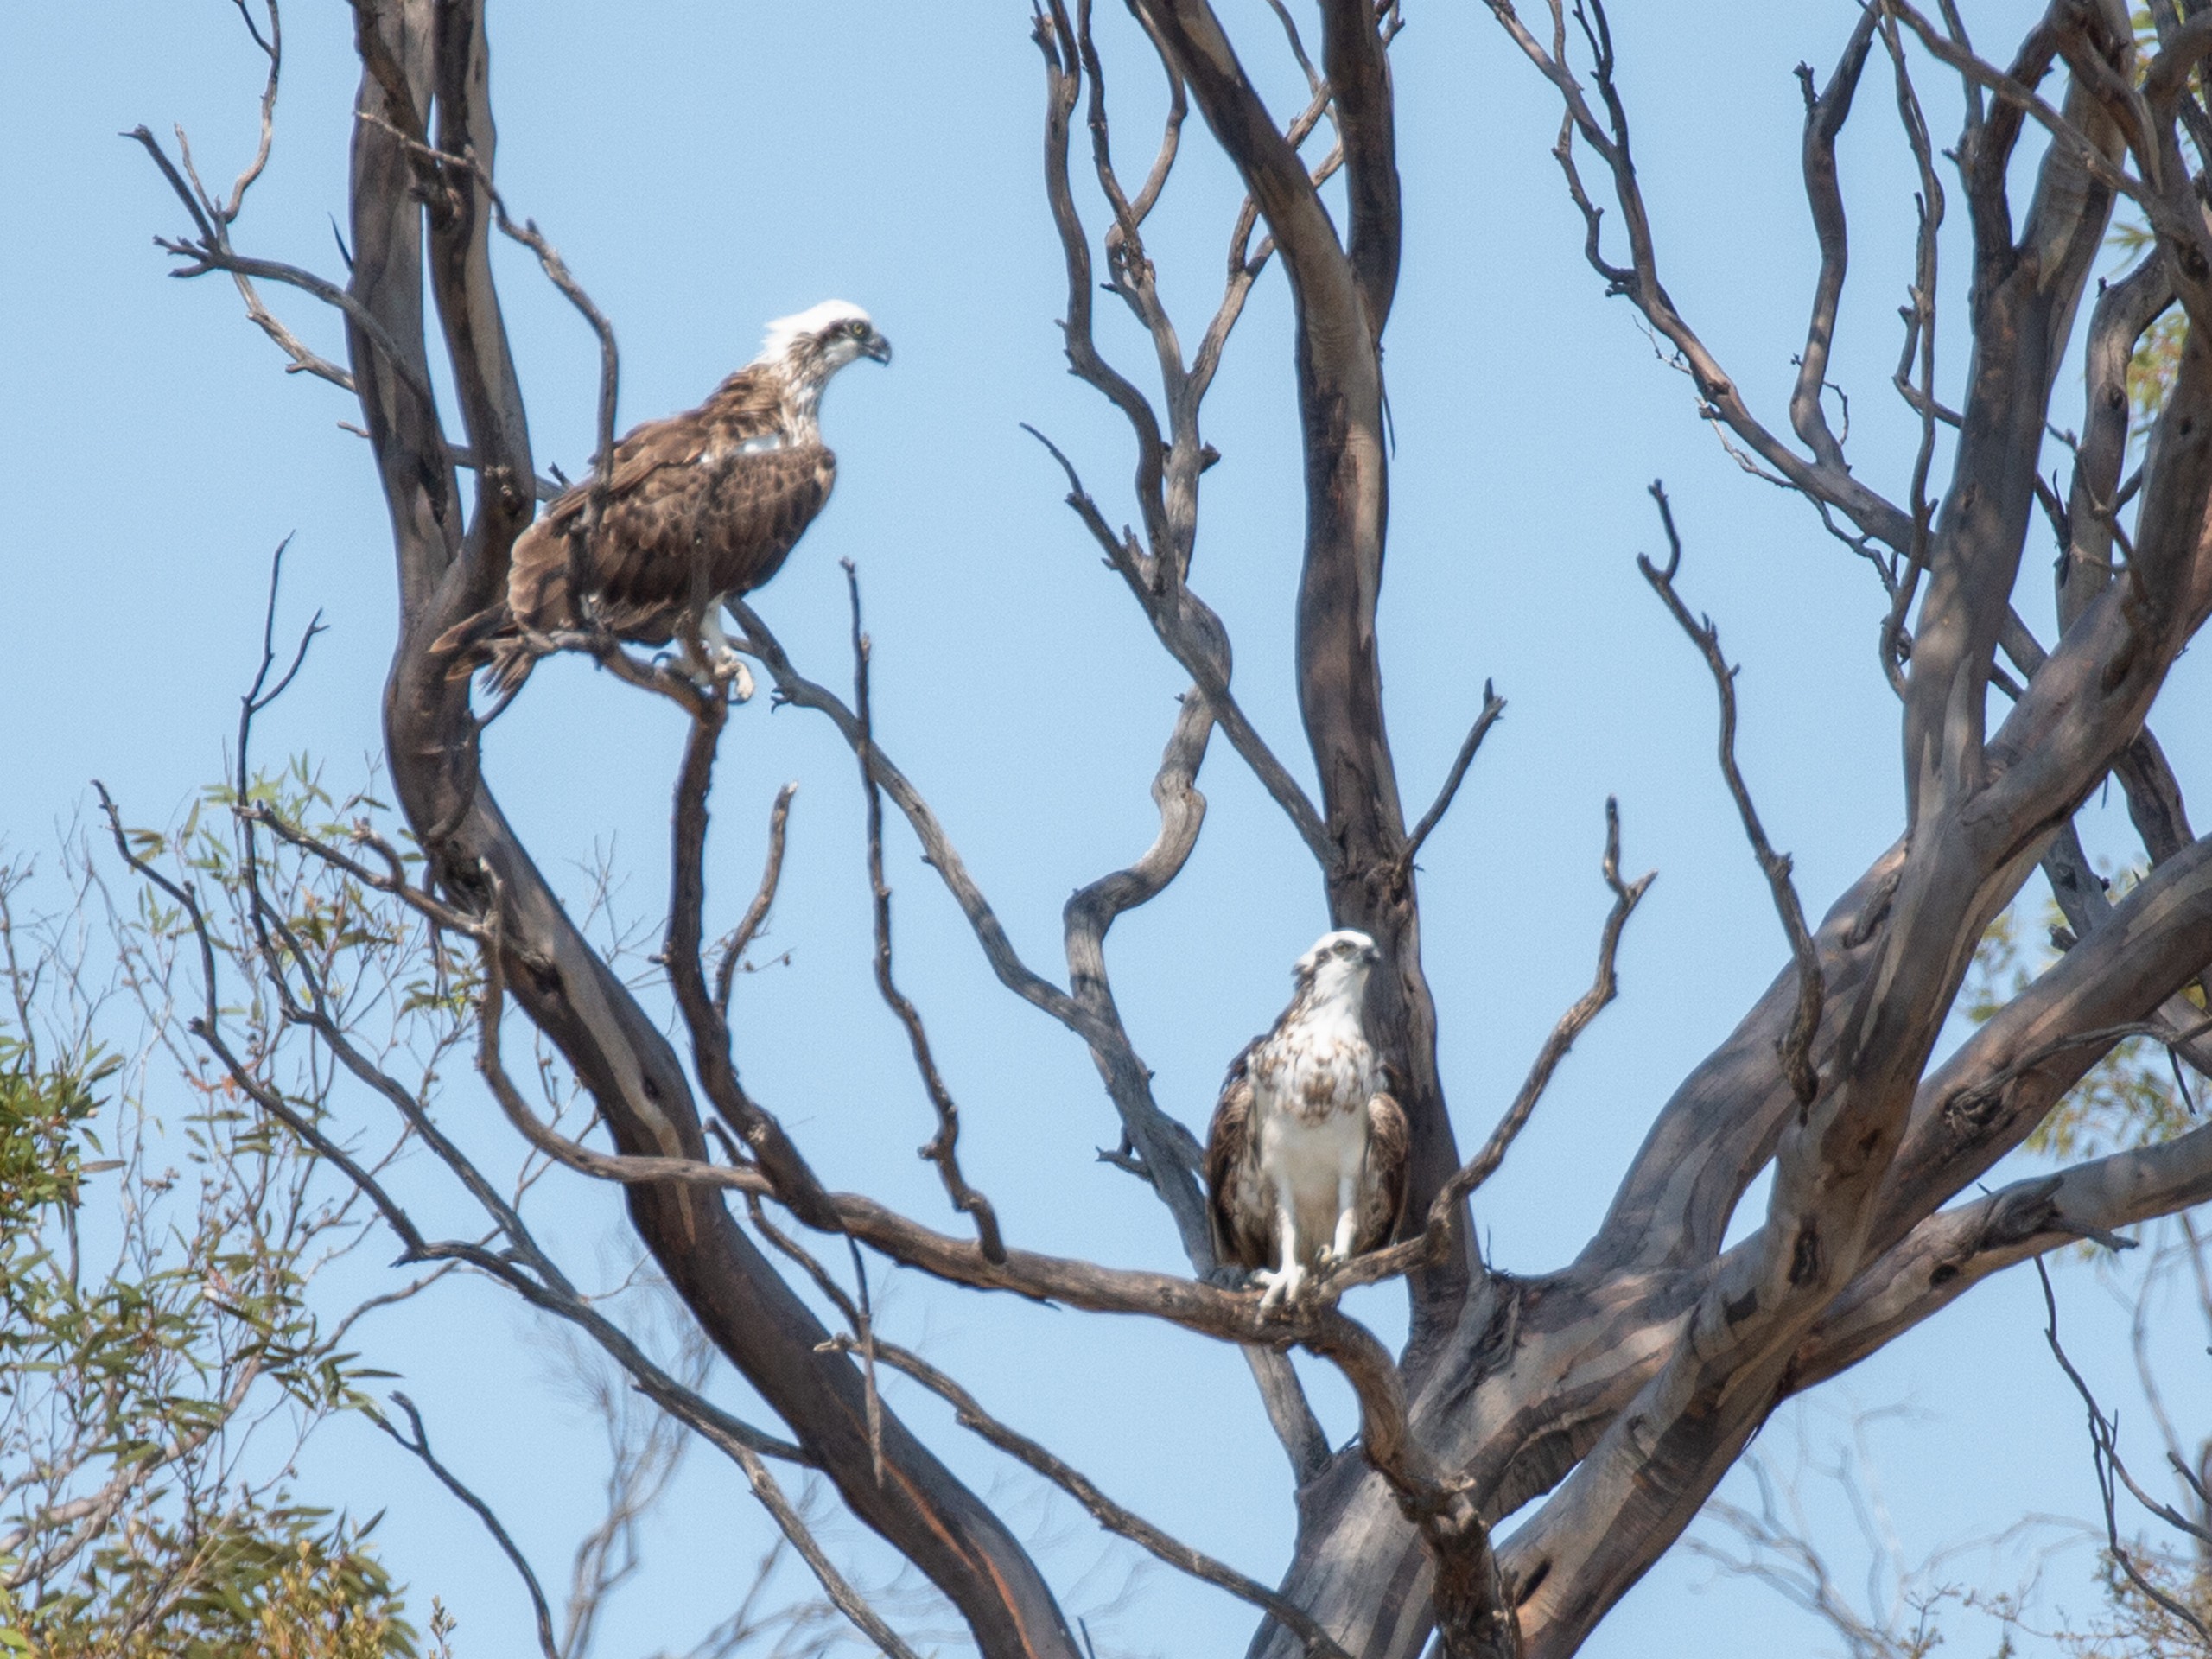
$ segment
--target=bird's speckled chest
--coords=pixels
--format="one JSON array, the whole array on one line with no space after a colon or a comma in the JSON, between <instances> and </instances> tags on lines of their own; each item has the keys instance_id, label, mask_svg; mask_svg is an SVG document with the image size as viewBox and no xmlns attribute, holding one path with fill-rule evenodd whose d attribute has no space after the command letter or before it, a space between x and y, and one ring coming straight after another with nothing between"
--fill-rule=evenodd
<instances>
[{"instance_id":1,"label":"bird's speckled chest","mask_svg":"<svg viewBox=\"0 0 2212 1659\"><path fill-rule=\"evenodd\" d=\"M1340 1011L1334 1009L1290 1020L1255 1047L1249 1064L1256 1108L1263 1116L1278 1113L1309 1124L1343 1115L1363 1115L1368 1102L1378 1090L1378 1066L1374 1052L1362 1032L1356 1007Z\"/></svg>"}]
</instances>

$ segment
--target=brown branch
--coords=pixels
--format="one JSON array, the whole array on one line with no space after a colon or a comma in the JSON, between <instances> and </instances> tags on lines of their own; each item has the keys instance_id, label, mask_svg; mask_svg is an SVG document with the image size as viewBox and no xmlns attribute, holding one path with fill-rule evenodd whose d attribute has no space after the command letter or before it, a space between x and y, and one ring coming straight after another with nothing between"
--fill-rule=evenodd
<instances>
[{"instance_id":1,"label":"brown branch","mask_svg":"<svg viewBox=\"0 0 2212 1659\"><path fill-rule=\"evenodd\" d=\"M452 204L460 205L460 182L483 191L501 234L537 255L537 267L590 328L600 349L600 397L597 400L591 497L570 540L570 593L577 596L577 612L591 627L591 651L606 661L615 648L591 610L591 584L581 579L584 551L597 539L615 464L615 411L621 385L621 353L615 344L615 328L531 218L516 221L472 141L460 155L429 143L372 111L363 111L359 118L381 128L442 188Z\"/></svg>"},{"instance_id":2,"label":"brown branch","mask_svg":"<svg viewBox=\"0 0 2212 1659\"><path fill-rule=\"evenodd\" d=\"M919 1150L920 1158L935 1165L954 1209L972 1217L986 1259L1003 1262L1005 1249L995 1212L987 1198L966 1181L957 1158L959 1111L938 1068L919 1011L895 984L893 969L891 892L884 874L882 794L871 766L874 746L869 685L871 641L862 630L861 601L855 565L849 559L842 562L849 593L857 742L855 746L866 803L867 858L874 933L874 972L879 993L906 1029L916 1065L938 1116L938 1132Z\"/></svg>"},{"instance_id":3,"label":"brown branch","mask_svg":"<svg viewBox=\"0 0 2212 1659\"><path fill-rule=\"evenodd\" d=\"M876 1374L876 1344L864 1264L856 1243L848 1236L859 1296L858 1304L840 1287L813 1255L769 1220L757 1194L747 1195L747 1213L755 1228L780 1253L798 1264L845 1319L859 1344L863 1360L862 1375L865 1390L865 1413L872 1470L877 1486L883 1484L882 1408Z\"/></svg>"},{"instance_id":4,"label":"brown branch","mask_svg":"<svg viewBox=\"0 0 2212 1659\"><path fill-rule=\"evenodd\" d=\"M1601 121L1565 56L1564 10L1554 1L1554 38L1550 50L1529 30L1508 0L1489 0L1491 10L1510 38L1560 95L1563 124L1554 153L1586 226L1586 258L1607 283L1607 292L1627 296L1658 334L1675 348L1697 388L1705 419L1748 448L1743 464L1763 463L1775 478L1843 513L1864 531L1901 552L1911 538L1910 516L1843 469L1796 454L1752 415L1738 386L1672 302L1660 278L1651 223L1633 162L1624 105L1613 82L1615 64L1606 14L1598 0L1575 9L1593 47L1593 80L1606 114ZM1602 255L1599 235L1603 212L1590 200L1573 158L1577 140L1592 149L1608 170L1629 244L1629 264L1613 265Z\"/></svg>"},{"instance_id":5,"label":"brown branch","mask_svg":"<svg viewBox=\"0 0 2212 1659\"><path fill-rule=\"evenodd\" d=\"M491 597L527 507L528 431L491 269L492 212L474 185L423 210L420 164L383 128L364 120L353 135L354 289L414 351L431 315L423 289L426 270L437 285L435 316L472 448L499 464L479 477L473 512L463 517L434 410L402 394L357 329L350 344L395 539L401 613L384 713L397 797L451 898L480 908L499 880L510 993L568 1061L623 1154L703 1159L695 1086L710 1088L717 1108L744 1112L692 938L671 963L696 1067L687 1068L655 1019L574 927L497 808L481 776L467 686L449 682L422 647L442 629ZM830 1476L858 1518L897 1547L954 1602L984 1650L1076 1659L1077 1640L1040 1573L1002 1522L893 1417L884 1421L885 1485L874 1484L863 1427L861 1378L848 1360L814 1352L822 1325L711 1192L687 1181L626 1185L629 1218L694 1317ZM480 0L443 0L431 31L410 26L395 0L358 0L364 67L359 109L382 113L417 139L416 110L440 110L439 149L491 161L490 73Z\"/></svg>"},{"instance_id":6,"label":"brown branch","mask_svg":"<svg viewBox=\"0 0 2212 1659\"><path fill-rule=\"evenodd\" d=\"M2038 1046L1971 1087L1947 1096L1944 1109L1971 1113L1975 1107L2000 1098L2008 1085L2063 1054L2083 1047L2104 1049L2133 1038L2150 1038L2171 1048L2184 1046L2212 1031L2212 1020L2202 1020L2178 1032L2162 1020L2129 1022L2069 1033Z\"/></svg>"},{"instance_id":7,"label":"brown branch","mask_svg":"<svg viewBox=\"0 0 2212 1659\"><path fill-rule=\"evenodd\" d=\"M2056 145L2099 184L2138 203L2159 233L2185 245L2204 239L2156 192L2116 167L2090 137L2036 92L2017 67L2012 73L2001 70L1949 39L1905 0L1882 0L1886 12L1910 27L1930 54L1994 95L2006 112L2031 117L2049 132ZM2056 47L2044 30L2038 58L2046 63ZM2069 58L2069 66L2079 69L2082 64Z\"/></svg>"},{"instance_id":8,"label":"brown branch","mask_svg":"<svg viewBox=\"0 0 2212 1659\"><path fill-rule=\"evenodd\" d=\"M264 172L273 148L274 117L283 61L281 15L276 0L264 0L270 28L267 38L261 34L243 0L236 1L249 35L268 60L269 68L259 105L258 136L255 154L233 182L228 200L219 205L201 183L192 162L189 144L181 126L175 130L189 191L143 125L126 135L148 147L166 177L193 213L206 241L227 247L227 230L239 217L246 194ZM286 372L308 372L348 391L353 390L353 378L343 368L315 353L264 306L250 275L240 270L230 270L249 317L289 359Z\"/></svg>"},{"instance_id":9,"label":"brown branch","mask_svg":"<svg viewBox=\"0 0 2212 1659\"><path fill-rule=\"evenodd\" d=\"M1162 594L1135 549L1113 533L1067 456L1042 433L1025 423L1023 427L1046 448L1065 473L1071 489L1066 500L1140 601L1162 644L1200 686L1226 736L1297 830L1308 849L1326 871L1340 860L1323 819L1300 786L1252 726L1230 691L1226 667L1227 643L1217 615L1179 582Z\"/></svg>"},{"instance_id":10,"label":"brown branch","mask_svg":"<svg viewBox=\"0 0 2212 1659\"><path fill-rule=\"evenodd\" d=\"M2212 1538L2167 1507L2147 1497L2128 1475L2117 1451L2117 1424L2102 1412L2090 1388L2067 1356L2058 1337L2056 1300L2048 1273L2039 1259L2035 1262L2047 1309L2046 1340L2057 1362L2082 1398L2088 1414L2094 1463L2107 1528L2107 1554L2136 1590L2193 1632L2199 1642L2212 1649L2212 1625L2193 1610L2158 1587L2141 1571L2120 1538L2117 1526L2115 1477L2152 1512L2203 1542L2212 1543Z\"/></svg>"},{"instance_id":11,"label":"brown branch","mask_svg":"<svg viewBox=\"0 0 2212 1659\"><path fill-rule=\"evenodd\" d=\"M1274 236L1264 237L1256 249L1250 247L1250 238L1258 223L1259 211L1255 200L1248 194L1233 224L1227 259L1226 288L1193 358L1190 380L1199 397L1210 386L1222 354L1253 285L1275 252ZM1300 146L1332 105L1330 92L1325 82L1316 86L1311 101L1285 131L1285 139L1294 149ZM1343 151L1339 145L1310 172L1310 181L1318 188L1343 167Z\"/></svg>"},{"instance_id":12,"label":"brown branch","mask_svg":"<svg viewBox=\"0 0 2212 1659\"><path fill-rule=\"evenodd\" d=\"M1682 549L1662 486L1656 480L1649 489L1661 514L1669 545L1669 557L1663 570L1639 554L1638 568L1707 662L1719 694L1720 715L1718 751L1720 767L1788 937L1798 971L1797 1006L1781 1048L1781 1064L1802 1109L1809 1108L1819 1091L1819 1080L1810 1053L1819 1027L1825 989L1818 957L1791 876L1791 858L1772 849L1735 758L1735 669L1726 663L1711 619L1694 620L1674 587Z\"/></svg>"},{"instance_id":13,"label":"brown branch","mask_svg":"<svg viewBox=\"0 0 2212 1659\"><path fill-rule=\"evenodd\" d=\"M1908 504L1911 517L1910 541L1898 554L1904 570L1892 582L1891 601L1879 635L1878 653L1885 675L1901 700L1907 691L1901 665L1910 647L1904 637L1904 624L1927 565L1934 508L1927 492L1942 410L1934 392L1939 243L1945 200L1926 123L1909 72L1893 14L1879 7L1869 7L1869 16L1879 11L1884 44L1892 63L1898 112L1919 176L1915 270L1907 312L1907 335L1894 381L1920 418L1921 432L1910 475ZM1908 372L1916 349L1920 379L1915 389Z\"/></svg>"},{"instance_id":14,"label":"brown branch","mask_svg":"<svg viewBox=\"0 0 2212 1659\"><path fill-rule=\"evenodd\" d=\"M395 1391L390 1398L405 1413L412 1434L403 1434L383 1413L370 1405L363 1409L372 1423L424 1465L437 1479L479 1518L522 1580L531 1603L539 1648L548 1659L561 1659L549 1606L537 1576L493 1509L432 1453L420 1413L407 1395Z\"/></svg>"},{"instance_id":15,"label":"brown branch","mask_svg":"<svg viewBox=\"0 0 2212 1659\"><path fill-rule=\"evenodd\" d=\"M718 1016L727 1021L734 977L742 955L766 921L779 885L785 846L789 810L798 785L793 782L785 784L777 793L770 814L767 850L761 880L739 924L724 942L715 976L714 1007Z\"/></svg>"},{"instance_id":16,"label":"brown branch","mask_svg":"<svg viewBox=\"0 0 2212 1659\"><path fill-rule=\"evenodd\" d=\"M1460 748L1433 803L1408 836L1398 859L1396 880L1402 884L1409 874L1420 849L1449 810L1484 737L1506 709L1505 700L1496 696L1491 682L1485 680L1483 708Z\"/></svg>"},{"instance_id":17,"label":"brown branch","mask_svg":"<svg viewBox=\"0 0 2212 1659\"><path fill-rule=\"evenodd\" d=\"M1557 1068L1575 1041L1618 994L1615 959L1625 925L1658 873L1652 870L1631 882L1623 882L1619 872L1619 822L1617 801L1609 797L1606 810L1607 836L1600 871L1615 899L1601 931L1598 963L1592 987L1563 1014L1546 1039L1515 1098L1481 1149L1443 1184L1431 1205L1421 1233L1385 1249L1358 1257L1331 1274L1324 1288L1329 1291L1383 1280L1440 1257L1446 1250L1459 1205L1500 1167L1513 1141L1531 1118Z\"/></svg>"},{"instance_id":18,"label":"brown branch","mask_svg":"<svg viewBox=\"0 0 2212 1659\"><path fill-rule=\"evenodd\" d=\"M1860 1272L1818 1321L1793 1355L1788 1386L1800 1391L1837 1374L1941 1311L1974 1286L2015 1264L2082 1240L2093 1240L2116 1252L2133 1243L2118 1230L2162 1217L2183 1213L2212 1198L2212 1129L2200 1128L2164 1141L2072 1165L2053 1174L2028 1178L1928 1217Z\"/></svg>"},{"instance_id":19,"label":"brown branch","mask_svg":"<svg viewBox=\"0 0 2212 1659\"><path fill-rule=\"evenodd\" d=\"M1345 196L1349 219L1344 245L1372 340L1380 340L1390 312L1398 277L1402 238L1401 189L1396 164L1394 98L1383 18L1371 0L1321 0L1323 62L1326 82L1334 95L1340 146L1345 157Z\"/></svg>"},{"instance_id":20,"label":"brown branch","mask_svg":"<svg viewBox=\"0 0 2212 1659\"><path fill-rule=\"evenodd\" d=\"M1037 10L1033 34L1046 69L1046 177L1049 206L1062 246L1067 277L1067 311L1061 327L1071 371L1113 404L1128 423L1135 439L1135 486L1148 541L1156 550L1172 544L1164 492L1164 466L1170 448L1162 437L1159 419L1143 394L1099 353L1093 337L1093 283L1089 240L1074 201L1069 171L1069 125L1083 81L1082 45L1062 0L1053 0L1048 8Z\"/></svg>"},{"instance_id":21,"label":"brown branch","mask_svg":"<svg viewBox=\"0 0 2212 1659\"><path fill-rule=\"evenodd\" d=\"M492 207L498 229L512 241L529 249L537 257L543 273L591 327L599 348L601 362L595 416L594 486L585 536L586 545L594 533L611 480L620 380L620 355L611 323L569 270L558 251L538 229L534 219L514 220L486 168L472 149L460 155L432 145L373 112L365 112L359 118L383 128L417 161L442 174L458 173L482 189ZM586 589L580 584L571 590L582 594Z\"/></svg>"},{"instance_id":22,"label":"brown branch","mask_svg":"<svg viewBox=\"0 0 2212 1659\"><path fill-rule=\"evenodd\" d=\"M1801 166L1822 259L1789 410L1794 429L1822 466L1842 467L1842 447L1829 429L1822 403L1839 305L1848 264L1847 219L1837 171L1835 145L1850 111L1879 11L1872 5L1863 10L1825 90L1815 96L1811 66L1800 63L1796 72L1805 93L1806 115Z\"/></svg>"},{"instance_id":23,"label":"brown branch","mask_svg":"<svg viewBox=\"0 0 2212 1659\"><path fill-rule=\"evenodd\" d=\"M376 346L389 365L415 394L429 404L431 391L380 321L351 293L298 266L238 254L231 245L226 222L210 216L149 128L142 124L120 136L141 143L194 218L200 233L199 239L155 237L156 245L175 257L191 262L171 271L173 277L189 278L220 270L241 281L257 277L297 288L342 312ZM249 315L293 359L295 366L353 391L353 378L308 350L259 307L257 300L249 296Z\"/></svg>"},{"instance_id":24,"label":"brown branch","mask_svg":"<svg viewBox=\"0 0 2212 1659\"><path fill-rule=\"evenodd\" d=\"M499 1028L505 1007L505 976L500 960L504 941L496 934L480 955L485 986L480 1001L477 1067L507 1118L534 1149L562 1166L596 1179L629 1185L672 1182L749 1193L777 1193L776 1185L756 1163L731 1168L706 1160L598 1153L562 1135L536 1116L505 1069L500 1056Z\"/></svg>"},{"instance_id":25,"label":"brown branch","mask_svg":"<svg viewBox=\"0 0 2212 1659\"><path fill-rule=\"evenodd\" d=\"M1105 1496L1091 1480L1041 1445L994 1418L963 1386L912 1351L893 1344L878 1343L875 1353L885 1363L918 1381L954 1408L956 1421L1069 1493L1104 1529L1135 1542L1167 1565L1261 1608L1298 1636L1309 1653L1330 1659L1348 1659L1341 1648L1301 1609L1259 1582L1179 1540ZM855 1344L842 1338L838 1344L849 1350Z\"/></svg>"},{"instance_id":26,"label":"brown branch","mask_svg":"<svg viewBox=\"0 0 2212 1659\"><path fill-rule=\"evenodd\" d=\"M1111 1045L1116 1035L1065 992L1031 969L1021 959L936 815L915 787L880 746L871 741L863 746L859 718L835 693L801 675L772 632L743 599L732 599L727 607L745 631L740 645L768 670L779 700L825 715L857 754L865 747L870 776L900 810L920 842L925 858L960 906L996 976L1011 990L1088 1039Z\"/></svg>"}]
</instances>

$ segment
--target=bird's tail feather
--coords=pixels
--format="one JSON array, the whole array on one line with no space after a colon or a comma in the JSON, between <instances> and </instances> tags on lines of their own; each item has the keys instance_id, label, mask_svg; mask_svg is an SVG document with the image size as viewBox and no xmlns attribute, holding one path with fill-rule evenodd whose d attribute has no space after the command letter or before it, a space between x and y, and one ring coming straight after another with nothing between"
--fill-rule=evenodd
<instances>
[{"instance_id":1,"label":"bird's tail feather","mask_svg":"<svg viewBox=\"0 0 2212 1659\"><path fill-rule=\"evenodd\" d=\"M503 601L477 613L440 634L429 648L430 656L450 658L447 671L448 680L463 679L480 669L484 690L497 700L491 713L497 714L520 690L534 665L535 655L521 637L512 612Z\"/></svg>"},{"instance_id":2,"label":"bird's tail feather","mask_svg":"<svg viewBox=\"0 0 2212 1659\"><path fill-rule=\"evenodd\" d=\"M483 687L498 699L492 712L497 713L518 692L534 666L536 656L523 639L512 634L494 639L488 648L482 681Z\"/></svg>"},{"instance_id":3,"label":"bird's tail feather","mask_svg":"<svg viewBox=\"0 0 2212 1659\"><path fill-rule=\"evenodd\" d=\"M515 618L503 601L480 610L442 632L429 645L429 655L452 658L448 677L461 678L491 658L487 644L495 635L513 630Z\"/></svg>"}]
</instances>

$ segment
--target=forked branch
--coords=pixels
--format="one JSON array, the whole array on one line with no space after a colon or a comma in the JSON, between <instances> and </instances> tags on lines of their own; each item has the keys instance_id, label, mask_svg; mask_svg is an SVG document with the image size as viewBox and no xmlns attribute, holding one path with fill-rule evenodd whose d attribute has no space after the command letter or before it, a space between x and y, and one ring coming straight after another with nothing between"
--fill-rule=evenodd
<instances>
[{"instance_id":1,"label":"forked branch","mask_svg":"<svg viewBox=\"0 0 2212 1659\"><path fill-rule=\"evenodd\" d=\"M884 872L882 795L873 769L874 736L869 673L871 642L862 628L860 592L854 563L843 560L850 607L855 718L858 728L855 753L859 765L866 808L868 869L874 923L874 973L879 993L906 1029L916 1065L938 1116L938 1132L918 1151L923 1159L934 1164L955 1209L972 1217L986 1259L1002 1264L1007 1254L995 1213L988 1199L967 1182L958 1161L959 1110L938 1070L919 1011L896 985L893 969L891 893Z\"/></svg>"},{"instance_id":2,"label":"forked branch","mask_svg":"<svg viewBox=\"0 0 2212 1659\"><path fill-rule=\"evenodd\" d=\"M1344 1651L1304 1611L1257 1581L1180 1541L1107 1497L1094 1483L1045 1446L995 1418L957 1381L909 1350L878 1340L874 1352L881 1362L914 1379L954 1407L957 1422L1067 1492L1106 1529L1132 1541L1169 1566L1262 1609L1297 1635L1315 1659L1348 1659ZM855 1345L850 1338L838 1338L838 1345L850 1351Z\"/></svg>"},{"instance_id":3,"label":"forked branch","mask_svg":"<svg viewBox=\"0 0 2212 1659\"><path fill-rule=\"evenodd\" d=\"M1617 800L1609 797L1606 807L1607 834L1600 873L1615 899L1601 931L1598 963L1592 987L1561 1015L1544 1043L1515 1098L1481 1149L1447 1179L1432 1203L1421 1232L1382 1250L1357 1257L1328 1279L1331 1288L1380 1281L1446 1255L1459 1205L1500 1167L1515 1140L1531 1118L1557 1068L1575 1041L1618 994L1616 957L1625 925L1658 873L1653 870L1630 882L1622 880L1619 867L1619 818Z\"/></svg>"},{"instance_id":4,"label":"forked branch","mask_svg":"<svg viewBox=\"0 0 2212 1659\"><path fill-rule=\"evenodd\" d=\"M765 925L779 886L785 847L790 806L798 787L795 782L785 784L777 793L771 810L766 855L761 880L739 924L723 943L715 976L715 1006L717 1014L727 1021L734 978L744 952Z\"/></svg>"},{"instance_id":5,"label":"forked branch","mask_svg":"<svg viewBox=\"0 0 2212 1659\"><path fill-rule=\"evenodd\" d=\"M2117 1486L2122 1484L2145 1508L2201 1546L2212 1546L2212 1534L2142 1491L2126 1471L2117 1450L2118 1425L2103 1413L2092 1390L2068 1357L2059 1339L2055 1295L2047 1269L2038 1256L2035 1263L2047 1310L2046 1341L2055 1357L2083 1402L2088 1415L2095 1472L2107 1535L2107 1553L2134 1589L2190 1631L2208 1650L2212 1650L2212 1628L2200 1614L2164 1591L2144 1573L2119 1535L2116 1510Z\"/></svg>"},{"instance_id":6,"label":"forked branch","mask_svg":"<svg viewBox=\"0 0 2212 1659\"><path fill-rule=\"evenodd\" d=\"M1820 1025L1825 991L1818 956L1792 879L1790 857L1772 849L1735 757L1736 706L1733 669L1725 659L1711 618L1694 619L1674 588L1682 548L1662 485L1656 480L1650 487L1669 541L1670 555L1663 569L1639 554L1638 568L1706 661L1714 681L1719 701L1719 762L1790 944L1797 970L1798 986L1795 1012L1781 1047L1782 1065L1802 1109L1810 1106L1820 1089L1810 1052Z\"/></svg>"},{"instance_id":7,"label":"forked branch","mask_svg":"<svg viewBox=\"0 0 2212 1659\"><path fill-rule=\"evenodd\" d=\"M539 1648L547 1659L561 1659L549 1605L536 1573L493 1509L433 1454L419 1411L407 1395L395 1391L390 1398L405 1414L410 1431L403 1433L385 1414L371 1406L365 1413L374 1425L418 1460L478 1518L513 1567L530 1597Z\"/></svg>"},{"instance_id":8,"label":"forked branch","mask_svg":"<svg viewBox=\"0 0 2212 1659\"><path fill-rule=\"evenodd\" d=\"M1448 810L1485 736L1505 710L1505 700L1496 695L1492 683L1485 680L1482 709L1462 745L1433 803L1409 834L1397 861L1396 880L1402 887L1408 876L1420 849Z\"/></svg>"}]
</instances>

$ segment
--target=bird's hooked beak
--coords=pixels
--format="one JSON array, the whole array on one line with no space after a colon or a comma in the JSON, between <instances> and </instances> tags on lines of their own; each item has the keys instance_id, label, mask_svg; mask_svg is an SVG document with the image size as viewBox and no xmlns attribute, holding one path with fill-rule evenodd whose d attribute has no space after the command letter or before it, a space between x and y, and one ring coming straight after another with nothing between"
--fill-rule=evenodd
<instances>
[{"instance_id":1,"label":"bird's hooked beak","mask_svg":"<svg viewBox=\"0 0 2212 1659\"><path fill-rule=\"evenodd\" d=\"M1371 969L1380 964L1383 959L1383 954L1378 945L1371 942L1362 950L1360 959L1365 965Z\"/></svg>"},{"instance_id":2,"label":"bird's hooked beak","mask_svg":"<svg viewBox=\"0 0 2212 1659\"><path fill-rule=\"evenodd\" d=\"M861 348L861 354L877 362L887 365L892 359L892 347L890 343L880 333L871 330L869 336Z\"/></svg>"}]
</instances>

